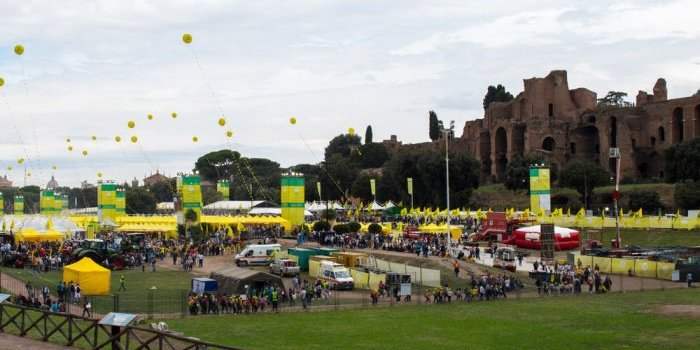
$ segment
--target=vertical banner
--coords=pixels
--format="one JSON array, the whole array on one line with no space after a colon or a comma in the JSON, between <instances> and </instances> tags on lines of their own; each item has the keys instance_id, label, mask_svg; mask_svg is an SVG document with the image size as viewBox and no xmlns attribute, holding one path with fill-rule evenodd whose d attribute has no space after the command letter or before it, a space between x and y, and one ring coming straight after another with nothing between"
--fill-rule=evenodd
<instances>
[{"instance_id":1,"label":"vertical banner","mask_svg":"<svg viewBox=\"0 0 700 350\"><path fill-rule=\"evenodd\" d=\"M534 167L529 169L530 189L530 210L533 212L537 212L541 209L546 212L551 212L550 179L550 169L546 168L536 168Z\"/></svg>"},{"instance_id":2,"label":"vertical banner","mask_svg":"<svg viewBox=\"0 0 700 350\"><path fill-rule=\"evenodd\" d=\"M370 183L371 191L372 196L376 196L376 180L374 179L370 179Z\"/></svg>"},{"instance_id":3,"label":"vertical banner","mask_svg":"<svg viewBox=\"0 0 700 350\"><path fill-rule=\"evenodd\" d=\"M22 215L24 212L24 197L21 195L18 195L14 196L14 214L17 215Z\"/></svg>"},{"instance_id":4,"label":"vertical banner","mask_svg":"<svg viewBox=\"0 0 700 350\"><path fill-rule=\"evenodd\" d=\"M54 203L53 205L54 198L54 194L52 190L45 190L40 192L40 213L44 215L52 215L54 211Z\"/></svg>"},{"instance_id":5,"label":"vertical banner","mask_svg":"<svg viewBox=\"0 0 700 350\"><path fill-rule=\"evenodd\" d=\"M58 193L54 193L53 210L55 215L56 214L60 214L63 209L63 195Z\"/></svg>"},{"instance_id":6,"label":"vertical banner","mask_svg":"<svg viewBox=\"0 0 700 350\"><path fill-rule=\"evenodd\" d=\"M5 210L5 205L4 198L2 192L0 192L0 215L4 214Z\"/></svg>"},{"instance_id":7,"label":"vertical banner","mask_svg":"<svg viewBox=\"0 0 700 350\"><path fill-rule=\"evenodd\" d=\"M201 183L200 177L198 175L182 176L182 202L183 216L190 210L194 211L196 214L196 219L193 223L198 225L201 219L202 204Z\"/></svg>"},{"instance_id":8,"label":"vertical banner","mask_svg":"<svg viewBox=\"0 0 700 350\"><path fill-rule=\"evenodd\" d=\"M126 206L125 195L125 190L122 188L118 188L116 192L116 212L117 216L121 216L126 215L126 211L125 210Z\"/></svg>"},{"instance_id":9,"label":"vertical banner","mask_svg":"<svg viewBox=\"0 0 700 350\"><path fill-rule=\"evenodd\" d=\"M98 221L100 225L108 224L114 224L117 214L116 197L117 187L116 183L106 182L98 184Z\"/></svg>"},{"instance_id":10,"label":"vertical banner","mask_svg":"<svg viewBox=\"0 0 700 350\"><path fill-rule=\"evenodd\" d=\"M408 194L412 196L413 194L413 179L410 177L408 177L407 180L407 190Z\"/></svg>"},{"instance_id":11,"label":"vertical banner","mask_svg":"<svg viewBox=\"0 0 700 350\"><path fill-rule=\"evenodd\" d=\"M229 200L230 196L230 182L227 180L218 180L217 183L217 192L221 194L223 200Z\"/></svg>"},{"instance_id":12,"label":"vertical banner","mask_svg":"<svg viewBox=\"0 0 700 350\"><path fill-rule=\"evenodd\" d=\"M322 199L321 183L320 182L316 182L316 187L319 198L319 200L323 200Z\"/></svg>"},{"instance_id":13,"label":"vertical banner","mask_svg":"<svg viewBox=\"0 0 700 350\"><path fill-rule=\"evenodd\" d=\"M281 212L282 218L286 219L290 224L292 226L297 226L304 223L305 199L304 189L305 183L303 176L289 175L283 175L281 181Z\"/></svg>"}]
</instances>

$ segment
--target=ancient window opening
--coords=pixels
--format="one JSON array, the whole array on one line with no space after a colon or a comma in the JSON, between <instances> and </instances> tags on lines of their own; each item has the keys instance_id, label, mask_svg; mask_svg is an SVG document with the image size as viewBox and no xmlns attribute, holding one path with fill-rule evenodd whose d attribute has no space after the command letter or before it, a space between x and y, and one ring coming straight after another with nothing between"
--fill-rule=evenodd
<instances>
[{"instance_id":1,"label":"ancient window opening","mask_svg":"<svg viewBox=\"0 0 700 350\"><path fill-rule=\"evenodd\" d=\"M549 105L548 103L548 115L549 117L553 117L554 111L554 105L550 103Z\"/></svg>"},{"instance_id":2,"label":"ancient window opening","mask_svg":"<svg viewBox=\"0 0 700 350\"><path fill-rule=\"evenodd\" d=\"M611 117L610 122L610 147L617 147L617 121L616 117Z\"/></svg>"},{"instance_id":3,"label":"ancient window opening","mask_svg":"<svg viewBox=\"0 0 700 350\"><path fill-rule=\"evenodd\" d=\"M650 138L650 142L652 147L656 145L656 137L651 136L653 137Z\"/></svg>"},{"instance_id":4,"label":"ancient window opening","mask_svg":"<svg viewBox=\"0 0 700 350\"><path fill-rule=\"evenodd\" d=\"M662 126L658 128L658 138L660 143L666 142L665 141L665 130Z\"/></svg>"},{"instance_id":5,"label":"ancient window opening","mask_svg":"<svg viewBox=\"0 0 700 350\"><path fill-rule=\"evenodd\" d=\"M542 149L550 152L554 150L555 146L555 142L553 138L551 137L546 137L543 141L542 145Z\"/></svg>"},{"instance_id":6,"label":"ancient window opening","mask_svg":"<svg viewBox=\"0 0 700 350\"><path fill-rule=\"evenodd\" d=\"M683 109L679 107L679 108L674 109L672 119L672 142L674 144L683 142L684 138L684 126L683 113Z\"/></svg>"},{"instance_id":7,"label":"ancient window opening","mask_svg":"<svg viewBox=\"0 0 700 350\"><path fill-rule=\"evenodd\" d=\"M570 153L572 154L576 154L576 144L572 142L571 144L570 142Z\"/></svg>"}]
</instances>

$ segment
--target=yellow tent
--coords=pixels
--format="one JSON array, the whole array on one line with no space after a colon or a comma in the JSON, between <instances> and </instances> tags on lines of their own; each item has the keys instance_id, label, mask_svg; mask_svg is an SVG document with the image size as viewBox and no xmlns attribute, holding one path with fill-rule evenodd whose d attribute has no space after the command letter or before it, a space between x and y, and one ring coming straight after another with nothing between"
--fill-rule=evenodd
<instances>
[{"instance_id":1,"label":"yellow tent","mask_svg":"<svg viewBox=\"0 0 700 350\"><path fill-rule=\"evenodd\" d=\"M99 265L89 258L85 257L79 261L70 265L64 266L63 277L63 281L67 283L72 282L80 284L82 295L106 295L110 293L111 277L111 271Z\"/></svg>"},{"instance_id":2,"label":"yellow tent","mask_svg":"<svg viewBox=\"0 0 700 350\"><path fill-rule=\"evenodd\" d=\"M64 234L54 230L48 230L44 232L40 232L33 228L23 228L15 234L15 240L21 242L32 241L30 242L51 241L62 241L64 238Z\"/></svg>"}]
</instances>

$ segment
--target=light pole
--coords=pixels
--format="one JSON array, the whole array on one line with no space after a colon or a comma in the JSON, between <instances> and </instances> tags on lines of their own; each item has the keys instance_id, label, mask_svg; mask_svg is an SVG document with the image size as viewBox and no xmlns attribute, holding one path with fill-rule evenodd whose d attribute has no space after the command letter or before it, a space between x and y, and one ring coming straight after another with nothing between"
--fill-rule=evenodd
<instances>
[{"instance_id":1,"label":"light pole","mask_svg":"<svg viewBox=\"0 0 700 350\"><path fill-rule=\"evenodd\" d=\"M450 194L449 171L449 141L450 137L453 132L454 128L454 119L450 123L450 129L442 128L441 131L445 140L445 151L446 173L446 200L447 222L447 244L448 254L450 253L451 243L452 243L451 236L450 223L451 219L450 206Z\"/></svg>"},{"instance_id":2,"label":"light pole","mask_svg":"<svg viewBox=\"0 0 700 350\"><path fill-rule=\"evenodd\" d=\"M621 156L619 148L610 148L609 154L609 158L615 159L615 190L613 194L614 206L614 210L616 229L616 240L617 248L621 248L621 237L619 221L620 217L619 212L618 202L620 197L619 189L620 171L620 166Z\"/></svg>"}]
</instances>

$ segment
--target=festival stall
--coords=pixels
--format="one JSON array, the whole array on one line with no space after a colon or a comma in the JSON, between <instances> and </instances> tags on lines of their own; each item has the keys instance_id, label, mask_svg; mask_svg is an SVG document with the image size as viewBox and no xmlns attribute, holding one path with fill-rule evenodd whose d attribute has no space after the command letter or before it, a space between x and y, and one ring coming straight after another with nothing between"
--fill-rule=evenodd
<instances>
[{"instance_id":1,"label":"festival stall","mask_svg":"<svg viewBox=\"0 0 700 350\"><path fill-rule=\"evenodd\" d=\"M63 281L67 284L71 282L79 283L83 295L106 295L110 293L111 277L111 271L94 262L92 259L85 257L79 261L70 265L65 266L63 270Z\"/></svg>"}]
</instances>

